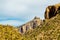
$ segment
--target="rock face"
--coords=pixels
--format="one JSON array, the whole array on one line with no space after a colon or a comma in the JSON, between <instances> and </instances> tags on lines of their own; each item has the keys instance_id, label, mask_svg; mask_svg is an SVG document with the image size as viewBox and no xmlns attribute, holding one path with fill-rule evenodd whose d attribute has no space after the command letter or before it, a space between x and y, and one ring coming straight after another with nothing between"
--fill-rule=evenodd
<instances>
[{"instance_id":1,"label":"rock face","mask_svg":"<svg viewBox=\"0 0 60 40\"><path fill-rule=\"evenodd\" d=\"M45 15L45 19L49 19L55 16L57 16L55 15L59 13L58 12L60 9L60 4L56 4L56 5L49 6L46 8Z\"/></svg>"},{"instance_id":2,"label":"rock face","mask_svg":"<svg viewBox=\"0 0 60 40\"><path fill-rule=\"evenodd\" d=\"M35 17L32 21L28 22L27 23L20 26L19 30L21 33L25 33L26 31L31 30L38 26L42 24L42 20L39 19L41 18Z\"/></svg>"}]
</instances>

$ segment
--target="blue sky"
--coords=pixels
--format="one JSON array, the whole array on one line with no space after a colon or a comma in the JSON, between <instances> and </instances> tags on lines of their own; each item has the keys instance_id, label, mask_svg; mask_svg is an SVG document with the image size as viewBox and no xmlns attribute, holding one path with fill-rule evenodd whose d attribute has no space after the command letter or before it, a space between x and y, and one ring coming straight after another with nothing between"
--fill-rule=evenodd
<instances>
[{"instance_id":1,"label":"blue sky","mask_svg":"<svg viewBox=\"0 0 60 40\"><path fill-rule=\"evenodd\" d=\"M60 0L0 0L0 24L10 24L8 25L18 26L23 24L33 19L35 16L40 17L40 19L44 19L44 13L47 6L50 5L56 4L60 3Z\"/></svg>"}]
</instances>

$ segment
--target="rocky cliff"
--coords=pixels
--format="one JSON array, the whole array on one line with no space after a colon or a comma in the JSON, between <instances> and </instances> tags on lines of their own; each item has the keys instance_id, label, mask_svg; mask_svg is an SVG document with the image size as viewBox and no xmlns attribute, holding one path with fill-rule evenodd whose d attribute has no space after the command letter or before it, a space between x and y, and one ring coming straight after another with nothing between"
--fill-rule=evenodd
<instances>
[{"instance_id":1,"label":"rocky cliff","mask_svg":"<svg viewBox=\"0 0 60 40\"><path fill-rule=\"evenodd\" d=\"M42 24L42 20L38 17L35 17L34 19L29 22L28 22L24 24L19 27L19 31L22 33L24 33L29 30L32 30L38 26Z\"/></svg>"},{"instance_id":2,"label":"rocky cliff","mask_svg":"<svg viewBox=\"0 0 60 40\"><path fill-rule=\"evenodd\" d=\"M45 13L45 19L49 19L55 16L56 16L56 13L57 15L60 10L60 4L55 4L57 5L52 5L47 7Z\"/></svg>"}]
</instances>

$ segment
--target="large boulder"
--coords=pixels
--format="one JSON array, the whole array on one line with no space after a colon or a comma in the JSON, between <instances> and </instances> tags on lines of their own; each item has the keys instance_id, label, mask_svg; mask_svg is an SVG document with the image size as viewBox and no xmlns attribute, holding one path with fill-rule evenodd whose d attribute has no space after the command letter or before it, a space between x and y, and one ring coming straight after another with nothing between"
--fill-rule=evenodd
<instances>
[{"instance_id":1,"label":"large boulder","mask_svg":"<svg viewBox=\"0 0 60 40\"><path fill-rule=\"evenodd\" d=\"M46 8L45 15L45 19L49 19L57 15L59 10L60 10L60 4L56 4L56 5L49 6Z\"/></svg>"}]
</instances>

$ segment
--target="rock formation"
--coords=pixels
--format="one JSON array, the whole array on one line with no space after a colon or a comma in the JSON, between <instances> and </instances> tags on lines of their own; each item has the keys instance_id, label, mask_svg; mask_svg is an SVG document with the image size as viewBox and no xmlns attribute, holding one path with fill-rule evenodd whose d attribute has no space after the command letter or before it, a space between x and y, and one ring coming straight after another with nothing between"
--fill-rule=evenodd
<instances>
[{"instance_id":1,"label":"rock formation","mask_svg":"<svg viewBox=\"0 0 60 40\"><path fill-rule=\"evenodd\" d=\"M38 26L42 24L42 20L39 19L41 18L35 17L32 21L28 22L27 23L20 26L19 30L21 33L25 33L26 31L31 30Z\"/></svg>"},{"instance_id":2,"label":"rock formation","mask_svg":"<svg viewBox=\"0 0 60 40\"><path fill-rule=\"evenodd\" d=\"M46 8L45 15L45 19L49 19L55 16L57 16L55 15L59 13L58 12L60 9L60 4L56 4L56 5L49 6Z\"/></svg>"},{"instance_id":3,"label":"rock formation","mask_svg":"<svg viewBox=\"0 0 60 40\"><path fill-rule=\"evenodd\" d=\"M22 25L19 27L19 31L22 33L24 33L29 30L32 30L38 26L40 26L45 20L42 21L39 17L35 17L34 19L29 22L27 22L27 23ZM49 19L57 15L60 10L60 4L56 4L56 5L49 6L46 8L45 15L45 19Z\"/></svg>"}]
</instances>

